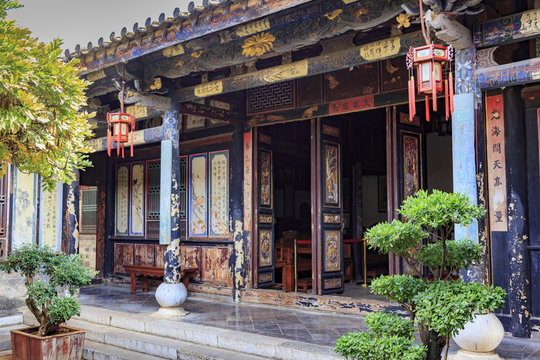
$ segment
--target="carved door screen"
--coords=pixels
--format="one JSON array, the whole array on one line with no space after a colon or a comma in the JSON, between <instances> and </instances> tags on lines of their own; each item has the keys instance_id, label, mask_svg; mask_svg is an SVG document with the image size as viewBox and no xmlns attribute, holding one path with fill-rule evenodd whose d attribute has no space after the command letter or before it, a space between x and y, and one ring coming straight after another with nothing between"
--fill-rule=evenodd
<instances>
[{"instance_id":1,"label":"carved door screen","mask_svg":"<svg viewBox=\"0 0 540 360\"><path fill-rule=\"evenodd\" d=\"M312 244L313 248L312 266L314 270L313 293L319 295L343 291L344 285L342 215L342 167L341 144L341 127L339 123L328 119L313 119L311 128L312 134L312 202L314 207L312 212L313 236Z\"/></svg>"},{"instance_id":2,"label":"carved door screen","mask_svg":"<svg viewBox=\"0 0 540 360\"><path fill-rule=\"evenodd\" d=\"M273 161L272 138L261 129L254 129L254 155L256 159L255 163L256 185L255 239L256 255L256 283L258 287L269 287L275 283L275 275L274 260L275 256L274 225L273 170Z\"/></svg>"}]
</instances>

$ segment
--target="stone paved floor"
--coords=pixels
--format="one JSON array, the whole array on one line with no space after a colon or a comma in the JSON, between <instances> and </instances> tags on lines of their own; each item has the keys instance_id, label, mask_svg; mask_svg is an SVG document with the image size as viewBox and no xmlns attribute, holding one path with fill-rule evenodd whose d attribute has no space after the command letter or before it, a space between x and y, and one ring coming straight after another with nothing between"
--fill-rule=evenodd
<instances>
[{"instance_id":1,"label":"stone paved floor","mask_svg":"<svg viewBox=\"0 0 540 360\"><path fill-rule=\"evenodd\" d=\"M329 346L334 346L337 338L352 331L365 330L365 325L361 316L305 311L284 307L237 304L206 299L199 297L189 297L183 308L191 313L178 321L186 322L227 329L247 332ZM153 293L145 293L130 294L127 288L100 286L81 289L80 304L104 308L131 313L137 313L141 314L154 312L159 309ZM540 360L540 341L536 339L519 339L507 337L496 351L507 360ZM451 347L451 352L457 350L455 343Z\"/></svg>"}]
</instances>

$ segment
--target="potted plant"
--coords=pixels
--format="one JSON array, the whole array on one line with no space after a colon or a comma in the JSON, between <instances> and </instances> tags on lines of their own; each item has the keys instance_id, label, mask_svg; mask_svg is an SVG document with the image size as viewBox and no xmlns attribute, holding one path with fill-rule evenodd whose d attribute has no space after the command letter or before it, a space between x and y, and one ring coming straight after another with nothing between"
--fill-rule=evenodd
<instances>
[{"instance_id":1,"label":"potted plant","mask_svg":"<svg viewBox=\"0 0 540 360\"><path fill-rule=\"evenodd\" d=\"M81 313L78 301L74 296L76 290L81 286L89 284L96 273L85 268L79 255L67 255L63 253L56 253L47 247L40 248L35 245L23 245L12 252L6 261L0 262L0 269L8 273L17 272L26 278L25 284L27 288L25 303L38 322L40 326L11 331L13 359L81 359L85 332L60 325L73 316Z\"/></svg>"},{"instance_id":2,"label":"potted plant","mask_svg":"<svg viewBox=\"0 0 540 360\"><path fill-rule=\"evenodd\" d=\"M380 223L369 229L365 236L371 248L375 248L386 254L391 252L403 259L404 267L409 275L381 276L372 282L371 291L392 301L400 303L410 315L410 320L417 323L421 341L427 347L427 360L441 360L442 349L446 346L445 359L447 359L450 336L454 335L478 314L483 314L501 308L504 303L505 293L503 289L482 284L465 282L455 276L461 270L478 264L485 252L484 247L472 240L454 239L454 225L459 224L468 227L474 220L484 217L485 210L471 203L465 195L434 190L431 194L425 191L420 191L415 195L407 198L398 211L402 218L391 223Z\"/></svg>"}]
</instances>

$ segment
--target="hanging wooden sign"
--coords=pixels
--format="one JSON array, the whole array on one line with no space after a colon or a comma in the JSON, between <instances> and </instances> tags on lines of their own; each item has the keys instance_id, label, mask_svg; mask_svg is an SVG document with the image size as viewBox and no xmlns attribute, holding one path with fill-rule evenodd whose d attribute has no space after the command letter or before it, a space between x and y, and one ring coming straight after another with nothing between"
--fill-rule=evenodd
<instances>
[{"instance_id":1,"label":"hanging wooden sign","mask_svg":"<svg viewBox=\"0 0 540 360\"><path fill-rule=\"evenodd\" d=\"M487 96L486 103L486 126L487 140L486 144L487 148L488 179L490 220L491 231L507 231L507 207L506 184L505 145L503 95Z\"/></svg>"}]
</instances>

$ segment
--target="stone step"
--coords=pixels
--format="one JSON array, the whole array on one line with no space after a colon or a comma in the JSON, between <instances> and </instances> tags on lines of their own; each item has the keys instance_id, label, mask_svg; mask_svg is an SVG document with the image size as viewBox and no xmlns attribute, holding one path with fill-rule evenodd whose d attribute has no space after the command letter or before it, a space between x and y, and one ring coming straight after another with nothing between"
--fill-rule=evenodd
<instances>
[{"instance_id":1,"label":"stone step","mask_svg":"<svg viewBox=\"0 0 540 360\"><path fill-rule=\"evenodd\" d=\"M88 360L150 360L163 359L163 358L142 354L117 347L96 342L85 339L84 346L83 355L83 359Z\"/></svg>"},{"instance_id":2,"label":"stone step","mask_svg":"<svg viewBox=\"0 0 540 360\"><path fill-rule=\"evenodd\" d=\"M334 352L330 347L244 332L225 329L179 321L161 319L148 314L140 314L126 313L97 307L81 306L81 316L70 320L68 325L87 330L87 339L105 344L126 348L130 350L167 358L174 358L175 349L185 350L196 345L218 349L219 353L225 350L234 351L234 357L225 359L239 359L239 353L257 357L290 360L334 360L343 359ZM144 350L146 345L145 341L136 342L139 335L147 335L156 340L156 345ZM124 331L131 331L134 339L126 338ZM32 320L29 313L25 313L25 322ZM178 348L173 344L181 344L186 346Z\"/></svg>"},{"instance_id":3,"label":"stone step","mask_svg":"<svg viewBox=\"0 0 540 360\"><path fill-rule=\"evenodd\" d=\"M239 353L213 347L199 345L183 341L165 338L107 326L94 324L85 321L75 320L69 325L86 330L85 343L85 356L89 359L127 359L125 360L138 359L142 360L151 359L183 359L226 360L230 359L241 360L264 360L262 357ZM138 353L138 357L131 356Z\"/></svg>"},{"instance_id":4,"label":"stone step","mask_svg":"<svg viewBox=\"0 0 540 360\"><path fill-rule=\"evenodd\" d=\"M27 327L27 325L22 324L18 324L16 325L6 326L0 327L0 351L5 351L11 349L11 336L10 331L16 329Z\"/></svg>"}]
</instances>

